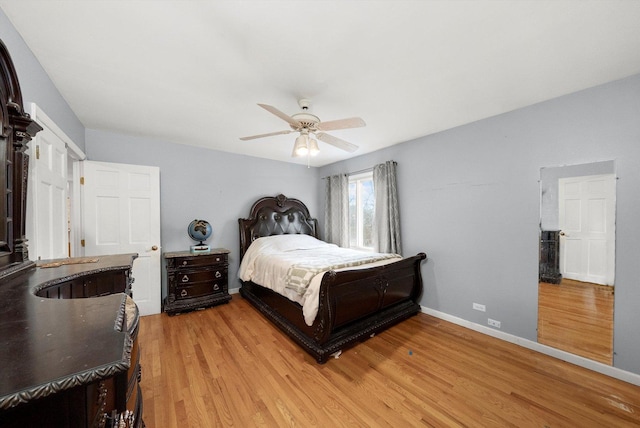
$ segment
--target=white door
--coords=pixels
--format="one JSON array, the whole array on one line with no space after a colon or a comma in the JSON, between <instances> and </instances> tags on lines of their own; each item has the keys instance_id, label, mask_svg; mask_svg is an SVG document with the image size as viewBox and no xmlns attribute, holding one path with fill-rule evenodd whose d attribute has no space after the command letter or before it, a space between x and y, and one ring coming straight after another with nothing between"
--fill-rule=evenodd
<instances>
[{"instance_id":1,"label":"white door","mask_svg":"<svg viewBox=\"0 0 640 428\"><path fill-rule=\"evenodd\" d=\"M564 178L559 180L559 222L561 231L560 248L560 256L561 272L564 278L606 285L614 285L615 256L615 174L604 175Z\"/></svg>"},{"instance_id":2,"label":"white door","mask_svg":"<svg viewBox=\"0 0 640 428\"><path fill-rule=\"evenodd\" d=\"M29 244L29 255L32 260L82 256L79 234L81 227L78 162L86 157L82 151L35 103L30 103L30 115L43 129L28 145L30 160L26 218L26 234Z\"/></svg>"},{"instance_id":3,"label":"white door","mask_svg":"<svg viewBox=\"0 0 640 428\"><path fill-rule=\"evenodd\" d=\"M141 315L159 314L161 308L160 223L159 168L155 167L85 161L83 167L84 184L83 189L83 204L85 256L102 255L120 253L138 253L132 272L134 279L132 287L133 298L139 308Z\"/></svg>"},{"instance_id":4,"label":"white door","mask_svg":"<svg viewBox=\"0 0 640 428\"><path fill-rule=\"evenodd\" d=\"M31 143L31 180L30 184L33 195L30 200L33 204L33 208L30 212L33 219L26 222L34 229L28 232L30 240L30 258L43 260L69 257L69 240L68 236L69 228L67 212L67 151L65 142L47 126L43 124L43 130L36 135L35 141Z\"/></svg>"}]
</instances>

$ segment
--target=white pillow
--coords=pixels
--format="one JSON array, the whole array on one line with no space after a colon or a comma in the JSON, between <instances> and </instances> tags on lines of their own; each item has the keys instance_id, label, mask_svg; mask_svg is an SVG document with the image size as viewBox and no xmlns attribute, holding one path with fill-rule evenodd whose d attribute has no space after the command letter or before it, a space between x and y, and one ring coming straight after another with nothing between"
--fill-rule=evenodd
<instances>
[{"instance_id":1,"label":"white pillow","mask_svg":"<svg viewBox=\"0 0 640 428\"><path fill-rule=\"evenodd\" d=\"M325 247L329 245L333 245L317 239L309 235L301 234L288 234L286 235L274 235L266 237L262 237L257 239L251 244L250 248L254 251L285 252L299 250L305 250Z\"/></svg>"}]
</instances>

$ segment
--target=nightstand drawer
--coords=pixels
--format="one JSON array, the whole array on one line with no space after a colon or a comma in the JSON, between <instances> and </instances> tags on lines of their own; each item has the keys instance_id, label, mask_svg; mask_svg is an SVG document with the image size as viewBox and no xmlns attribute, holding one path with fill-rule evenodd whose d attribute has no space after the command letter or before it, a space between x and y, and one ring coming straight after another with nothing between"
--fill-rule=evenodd
<instances>
[{"instance_id":1,"label":"nightstand drawer","mask_svg":"<svg viewBox=\"0 0 640 428\"><path fill-rule=\"evenodd\" d=\"M217 269L213 270L187 271L176 271L176 286L191 284L190 283L206 281L226 281L226 269Z\"/></svg>"},{"instance_id":2,"label":"nightstand drawer","mask_svg":"<svg viewBox=\"0 0 640 428\"><path fill-rule=\"evenodd\" d=\"M186 299L219 293L222 293L224 290L224 285L219 282L214 282L209 281L205 282L201 282L183 286L184 285L178 285L176 288L176 296L175 296L177 300Z\"/></svg>"},{"instance_id":3,"label":"nightstand drawer","mask_svg":"<svg viewBox=\"0 0 640 428\"><path fill-rule=\"evenodd\" d=\"M196 267L209 266L213 264L223 263L227 264L227 254L217 254L213 255L202 255L195 257L179 257L174 260L174 265L176 269L185 268Z\"/></svg>"}]
</instances>

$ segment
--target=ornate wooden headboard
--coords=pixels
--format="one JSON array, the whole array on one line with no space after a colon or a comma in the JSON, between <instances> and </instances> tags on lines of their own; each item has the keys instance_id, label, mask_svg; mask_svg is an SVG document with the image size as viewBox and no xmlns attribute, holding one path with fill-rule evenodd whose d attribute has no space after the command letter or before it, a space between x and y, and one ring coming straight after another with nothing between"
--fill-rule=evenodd
<instances>
[{"instance_id":1,"label":"ornate wooden headboard","mask_svg":"<svg viewBox=\"0 0 640 428\"><path fill-rule=\"evenodd\" d=\"M254 240L261 237L286 234L305 234L317 237L317 220L311 217L305 204L297 199L291 199L281 194L275 197L264 197L256 201L251 208L249 218L239 218L240 246L240 259L242 259L247 249Z\"/></svg>"}]
</instances>

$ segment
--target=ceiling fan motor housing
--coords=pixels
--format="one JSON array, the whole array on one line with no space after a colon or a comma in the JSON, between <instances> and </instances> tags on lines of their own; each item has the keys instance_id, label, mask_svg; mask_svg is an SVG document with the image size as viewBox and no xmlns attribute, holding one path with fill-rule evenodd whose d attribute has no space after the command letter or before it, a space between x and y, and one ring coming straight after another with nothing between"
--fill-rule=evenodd
<instances>
[{"instance_id":1,"label":"ceiling fan motor housing","mask_svg":"<svg viewBox=\"0 0 640 428\"><path fill-rule=\"evenodd\" d=\"M291 126L294 130L298 130L307 129L313 132L317 130L317 127L321 120L316 116L307 112L311 104L310 100L302 98L298 102L298 106L304 111L301 113L293 114L291 117L295 120L300 123L301 127L297 128L292 125Z\"/></svg>"},{"instance_id":2,"label":"ceiling fan motor housing","mask_svg":"<svg viewBox=\"0 0 640 428\"><path fill-rule=\"evenodd\" d=\"M310 130L316 130L317 126L320 122L320 119L316 116L309 113L302 112L304 113L298 113L291 116L291 117L301 124L301 128L297 128L291 125L293 129L297 130L306 128Z\"/></svg>"}]
</instances>

